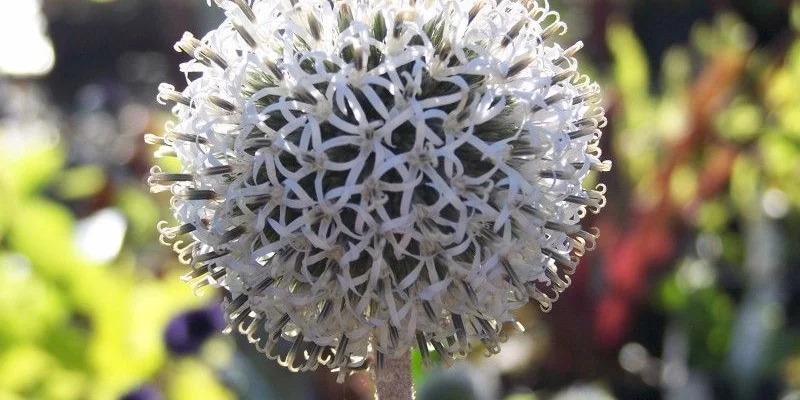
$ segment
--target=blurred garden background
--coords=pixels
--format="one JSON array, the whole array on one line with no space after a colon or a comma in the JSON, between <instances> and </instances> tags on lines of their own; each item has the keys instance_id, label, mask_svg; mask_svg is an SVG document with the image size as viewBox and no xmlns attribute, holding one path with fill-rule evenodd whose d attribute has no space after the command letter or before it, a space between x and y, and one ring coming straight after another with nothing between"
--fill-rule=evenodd
<instances>
[{"instance_id":1,"label":"blurred garden background","mask_svg":"<svg viewBox=\"0 0 800 400\"><path fill-rule=\"evenodd\" d=\"M548 315L533 307L521 311L528 333L511 336L500 355L484 359L479 348L471 359L450 369L413 367L420 399L635 399L800 399L800 2L786 0L552 0L570 27L568 40L583 40L582 66L603 84L610 124L604 135L605 157L614 160L614 170L601 177L608 187L608 208L591 222L602 230L598 249L584 258L572 286ZM186 29L200 36L223 19L221 11L202 0L0 0L0 365L0 400L369 399L372 391L368 373L352 376L341 386L327 370L303 375L289 373L233 337L220 334L224 324L216 305L219 295L208 289L198 297L178 278L183 272L171 250L159 245L155 223L168 217L168 197L150 195L145 181L154 150L143 143L144 133L160 132L170 110L154 103L159 82L181 83L177 65L184 59L171 47Z\"/></svg>"}]
</instances>

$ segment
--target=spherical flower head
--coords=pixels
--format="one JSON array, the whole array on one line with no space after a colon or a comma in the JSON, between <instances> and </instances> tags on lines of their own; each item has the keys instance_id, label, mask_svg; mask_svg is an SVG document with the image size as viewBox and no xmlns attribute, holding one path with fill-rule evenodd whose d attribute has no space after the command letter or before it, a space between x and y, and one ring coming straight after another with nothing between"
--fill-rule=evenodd
<instances>
[{"instance_id":1,"label":"spherical flower head","mask_svg":"<svg viewBox=\"0 0 800 400\"><path fill-rule=\"evenodd\" d=\"M193 270L185 277L199 287L209 285L225 288L228 329L241 331L261 351L293 370L311 370L322 364L343 372L363 367L372 352L378 362L417 346L426 361L434 350L445 360L466 355L479 340L489 354L498 352L506 323L519 326L512 312L532 301L547 310L569 284L580 255L594 246L596 235L581 228L581 218L605 205L604 188L586 189L581 183L591 171L608 171L610 164L600 160L599 138L606 122L598 85L578 71L575 56L582 44L563 47L555 41L567 28L547 3L528 0L216 0L228 18L200 40L187 33L175 46L193 58L180 66L188 82L182 91L163 83L158 99L173 102L176 120L167 124L164 137L148 136L148 142L161 145L158 156L177 156L184 171L169 174L154 166L149 181L154 191L171 191L177 226L160 225L163 243L171 245Z\"/></svg>"}]
</instances>

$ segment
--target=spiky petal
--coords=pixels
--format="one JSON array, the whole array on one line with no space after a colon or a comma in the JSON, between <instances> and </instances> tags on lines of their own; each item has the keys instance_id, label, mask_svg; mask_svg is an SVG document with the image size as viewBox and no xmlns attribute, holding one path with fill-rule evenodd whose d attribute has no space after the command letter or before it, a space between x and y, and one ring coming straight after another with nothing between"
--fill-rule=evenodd
<instances>
[{"instance_id":1,"label":"spiky petal","mask_svg":"<svg viewBox=\"0 0 800 400\"><path fill-rule=\"evenodd\" d=\"M163 243L171 245L192 269L185 277L198 287L209 285L225 288L229 328L243 333L264 353L294 370L314 369L320 364L343 370L362 368L370 351L380 360L418 346L424 356L435 350L445 359L466 355L477 338L491 354L498 352L504 323L516 321L512 311L534 300L546 311L567 286L581 254L593 246L596 236L580 227L587 210L597 212L605 203L603 187L584 189L580 183L592 171L606 171L611 164L601 161L598 144L605 121L598 85L580 72L574 56L581 44L563 48L554 41L567 27L547 5L529 0L369 0L216 0L228 16L220 27L199 40L187 33L175 47L194 59L180 66L188 81L182 92L167 84L161 86L159 100L175 102L176 121L167 124L165 137L148 136L148 142L161 145L158 155L178 156L184 171L169 174L154 167L150 179L153 191L170 190L177 226L160 225Z\"/></svg>"}]
</instances>

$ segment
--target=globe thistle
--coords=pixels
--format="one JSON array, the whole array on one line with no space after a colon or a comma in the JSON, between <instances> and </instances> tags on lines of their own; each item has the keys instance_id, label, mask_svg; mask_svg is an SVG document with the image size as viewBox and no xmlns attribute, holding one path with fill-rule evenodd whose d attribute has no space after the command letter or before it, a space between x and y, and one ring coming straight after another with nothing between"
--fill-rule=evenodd
<instances>
[{"instance_id":1,"label":"globe thistle","mask_svg":"<svg viewBox=\"0 0 800 400\"><path fill-rule=\"evenodd\" d=\"M177 156L184 170L174 174L154 167L148 181L153 191L171 191L171 206L179 225L160 224L161 242L171 246L192 269L184 278L199 288L208 285L225 288L227 329L240 331L262 352L293 370L310 370L322 365L344 372L364 367L368 356L374 354L379 364L416 346L426 361L434 350L445 360L465 356L479 340L488 354L498 353L506 322L521 327L512 312L533 300L548 311L568 284L581 255L594 246L597 233L582 229L580 222L587 212L598 212L605 202L603 186L586 190L581 183L591 171L607 171L611 164L600 160L599 138L606 123L598 85L578 71L575 56L582 44L563 47L555 41L567 28L546 2L519 0L215 0L227 19L200 40L187 32L174 48L193 58L180 66L188 85L181 91L162 83L157 99L176 103L163 137L148 135L147 142L161 145L156 156Z\"/></svg>"}]
</instances>

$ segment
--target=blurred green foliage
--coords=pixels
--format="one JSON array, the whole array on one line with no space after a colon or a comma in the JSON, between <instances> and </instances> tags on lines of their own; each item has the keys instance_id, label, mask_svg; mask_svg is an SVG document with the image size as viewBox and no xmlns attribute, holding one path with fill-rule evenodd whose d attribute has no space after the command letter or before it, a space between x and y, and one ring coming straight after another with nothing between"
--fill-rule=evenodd
<instances>
[{"instance_id":1,"label":"blurred green foliage","mask_svg":"<svg viewBox=\"0 0 800 400\"><path fill-rule=\"evenodd\" d=\"M139 184L131 184L117 193L111 204L125 215L129 225L127 245L112 263L89 262L75 248L76 219L66 202L90 197L105 187L106 175L100 167L88 165L65 169L65 148L59 144L32 146L22 152L0 147L0 157L8 161L0 173L2 197L0 224L0 374L0 399L51 399L55 400L86 399L114 399L143 383L165 378L166 399L232 399L232 393L218 382L208 365L197 359L170 360L162 339L164 328L171 317L178 312L206 301L198 298L180 281L177 268L163 268L163 277L136 266L139 257L148 252L156 240L153 228L162 211Z\"/></svg>"},{"instance_id":2,"label":"blurred green foliage","mask_svg":"<svg viewBox=\"0 0 800 400\"><path fill-rule=\"evenodd\" d=\"M800 238L800 173L800 41L796 30L775 45L756 47L751 29L734 14L720 14L710 23L698 23L688 44L669 49L663 58L661 78L651 77L644 49L628 22L615 20L607 31L607 42L614 60L609 93L621 113L614 118L613 143L617 173L623 174L634 190L630 202L636 210L660 210L671 223L685 225L687 239L699 243L676 251L669 262L673 267L660 273L659 285L648 297L652 304L680 326L688 339L689 367L714 375L736 374L732 348L738 320L749 299L740 295L781 285L780 276L798 272L798 252L792 245ZM759 364L757 374L770 377L785 370L789 389L798 383L798 371L785 366L797 364L800 333L796 327L781 331L786 323L780 316L774 323L763 326L769 332L766 353L780 356L767 358ZM764 224L779 231L779 254L763 255L746 240ZM768 272L748 270L776 264L777 273L771 282L758 282L769 277ZM795 2L791 12L795 30L800 29L800 3ZM782 317L784 306L778 300L770 305ZM713 251L701 248L710 241Z\"/></svg>"}]
</instances>

